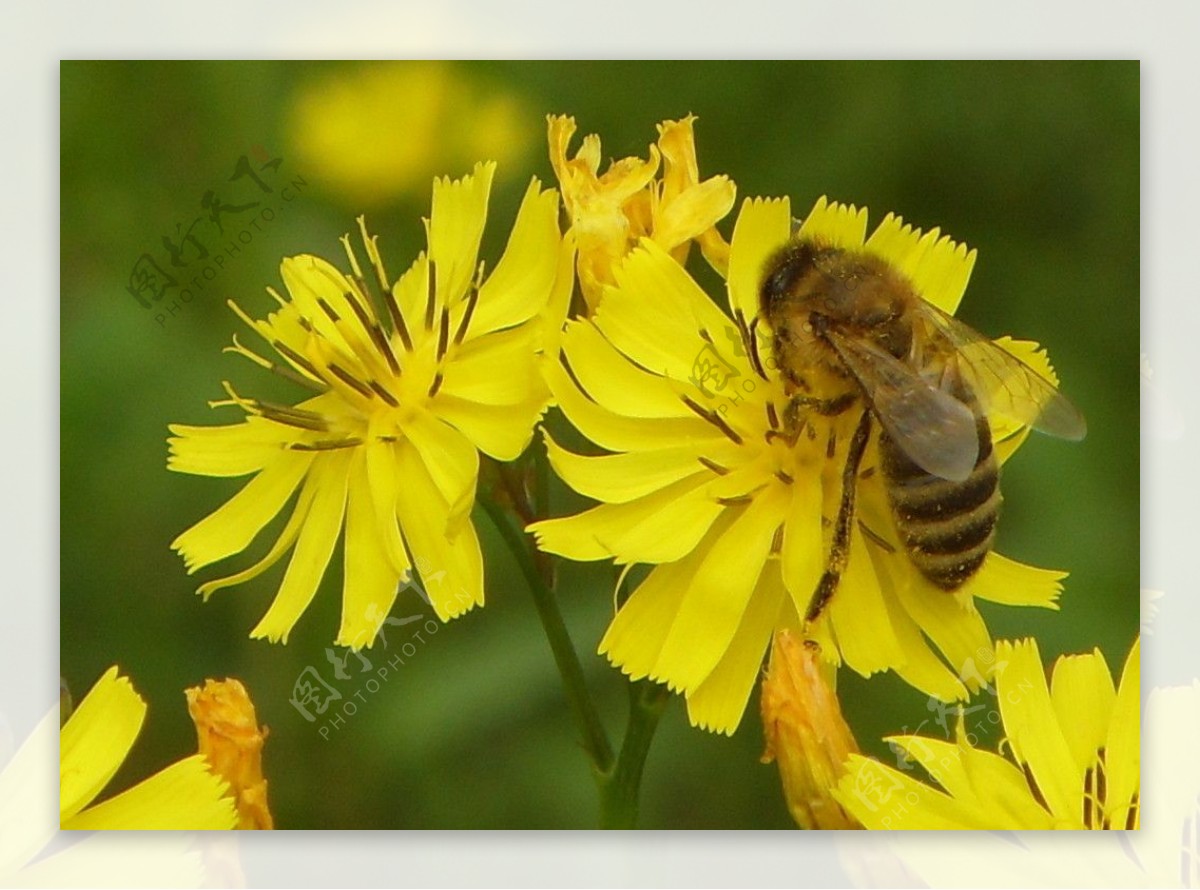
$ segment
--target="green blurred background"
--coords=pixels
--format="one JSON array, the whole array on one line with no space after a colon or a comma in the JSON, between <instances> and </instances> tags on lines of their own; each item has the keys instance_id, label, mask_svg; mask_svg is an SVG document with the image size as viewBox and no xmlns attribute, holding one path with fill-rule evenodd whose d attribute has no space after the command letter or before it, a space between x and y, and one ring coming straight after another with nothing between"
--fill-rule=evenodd
<instances>
[{"instance_id":1,"label":"green blurred background","mask_svg":"<svg viewBox=\"0 0 1200 890\"><path fill-rule=\"evenodd\" d=\"M242 359L220 353L242 326L224 304L231 297L254 315L266 310L282 256L311 251L342 264L341 236L365 210L393 274L421 250L432 175L465 173L476 158L501 160L483 256L494 263L529 176L552 181L544 140L546 112L575 114L582 133L600 133L606 158L645 154L657 121L696 113L701 176L729 173L743 196L789 194L799 215L821 194L870 207L874 223L890 210L978 247L979 259L960 317L992 336L1008 333L1045 343L1069 393L1090 420L1082 445L1034 438L1007 467L999 549L1015 559L1071 571L1060 612L982 606L995 637L1036 634L1045 657L1099 646L1117 671L1138 628L1139 69L1137 63L66 63L61 66L61 672L78 699L110 663L119 664L151 704L144 732L111 788L123 787L195 748L181 690L211 676L243 679L270 731L264 763L277 824L289 828L584 828L595 826L596 798L531 601L514 565L482 515L489 605L430 635L376 693L367 692L352 658L342 694L364 693L356 714L326 739L288 703L297 677L310 664L332 681L325 651L336 631L341 580L338 556L286 647L247 639L274 594L281 568L202 604L169 542L242 484L166 472L166 424L234 422L236 412L208 410L224 379L255 395L286 392ZM648 828L790 828L774 766L762 765L756 692L740 730L730 739L692 730L678 698L668 708L646 765L642 825ZM126 289L143 252L172 272L163 238L189 229L216 254L261 211L226 212L219 236L202 201L211 190L225 207L257 201L279 210L183 304L175 291L147 310ZM615 671L593 652L610 615L611 572L595 565L563 568L562 606L615 741L624 727L624 691ZM849 721L867 751L888 758L880 736L906 728L941 734L926 699L889 675L865 680L843 672L841 690ZM261 175L273 194L231 177L241 156L283 160ZM398 617L429 611L410 590L392 610ZM298 180L288 204L277 187Z\"/></svg>"}]
</instances>

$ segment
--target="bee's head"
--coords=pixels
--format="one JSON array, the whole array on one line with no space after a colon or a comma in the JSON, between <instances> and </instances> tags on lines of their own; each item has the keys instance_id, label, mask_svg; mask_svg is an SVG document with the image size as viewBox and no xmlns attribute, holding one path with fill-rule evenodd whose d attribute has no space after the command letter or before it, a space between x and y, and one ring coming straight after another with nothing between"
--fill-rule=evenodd
<instances>
[{"instance_id":1,"label":"bee's head","mask_svg":"<svg viewBox=\"0 0 1200 890\"><path fill-rule=\"evenodd\" d=\"M819 249L813 242L806 240L792 240L780 249L765 263L762 283L759 290L760 310L764 317L776 327L783 316L798 311L797 298L801 297L802 286L809 274L816 269Z\"/></svg>"}]
</instances>

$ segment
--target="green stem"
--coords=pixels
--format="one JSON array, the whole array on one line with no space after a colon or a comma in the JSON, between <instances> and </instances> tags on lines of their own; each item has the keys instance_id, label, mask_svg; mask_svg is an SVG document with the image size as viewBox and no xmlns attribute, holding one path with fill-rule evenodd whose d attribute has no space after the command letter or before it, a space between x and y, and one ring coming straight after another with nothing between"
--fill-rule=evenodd
<instances>
[{"instance_id":1,"label":"green stem","mask_svg":"<svg viewBox=\"0 0 1200 890\"><path fill-rule=\"evenodd\" d=\"M546 582L530 550L529 539L513 525L508 513L489 498L480 498L481 503L517 561L530 589L562 680L567 700L591 763L599 781L613 770L614 757L609 741L587 689L582 668L556 600L554 592Z\"/></svg>"},{"instance_id":2,"label":"green stem","mask_svg":"<svg viewBox=\"0 0 1200 890\"><path fill-rule=\"evenodd\" d=\"M637 825L640 785L645 763L654 734L669 697L669 691L665 686L644 680L629 683L630 711L626 734L614 769L601 780L601 829L632 829Z\"/></svg>"}]
</instances>

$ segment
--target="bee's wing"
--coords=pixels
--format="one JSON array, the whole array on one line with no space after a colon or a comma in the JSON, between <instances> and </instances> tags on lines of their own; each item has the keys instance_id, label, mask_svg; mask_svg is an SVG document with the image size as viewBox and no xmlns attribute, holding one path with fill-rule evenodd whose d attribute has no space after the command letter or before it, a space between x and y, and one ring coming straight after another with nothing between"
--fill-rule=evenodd
<instances>
[{"instance_id":1,"label":"bee's wing","mask_svg":"<svg viewBox=\"0 0 1200 890\"><path fill-rule=\"evenodd\" d=\"M919 317L937 339L947 341L957 357L957 369L987 412L996 412L1017 422L1054 436L1070 440L1081 440L1086 434L1086 422L1077 408L1048 381L1013 355L964 323L922 300Z\"/></svg>"},{"instance_id":2,"label":"bee's wing","mask_svg":"<svg viewBox=\"0 0 1200 890\"><path fill-rule=\"evenodd\" d=\"M931 474L953 481L963 481L971 474L978 457L978 434L974 413L967 405L924 379L911 368L876 346L829 332L829 339L847 368L864 388L874 412L884 429L901 449L920 467Z\"/></svg>"}]
</instances>

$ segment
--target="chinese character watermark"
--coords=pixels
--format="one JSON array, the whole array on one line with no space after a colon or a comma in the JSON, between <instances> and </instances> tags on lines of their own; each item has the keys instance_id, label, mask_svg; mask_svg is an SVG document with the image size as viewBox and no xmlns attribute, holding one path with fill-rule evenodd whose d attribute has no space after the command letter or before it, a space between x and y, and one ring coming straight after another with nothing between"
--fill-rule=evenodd
<instances>
[{"instance_id":1,"label":"chinese character watermark","mask_svg":"<svg viewBox=\"0 0 1200 890\"><path fill-rule=\"evenodd\" d=\"M133 262L125 289L143 310L152 310L155 323L163 328L215 280L254 238L296 199L308 184L303 176L292 175L284 181L279 175L283 159L257 145L250 153L239 157L227 182L236 183L229 190L250 190L249 200L242 196L223 200L223 195L215 189L208 189L197 202L203 213L193 217L189 223L176 222L173 231L160 236L161 251L144 252Z\"/></svg>"}]
</instances>

